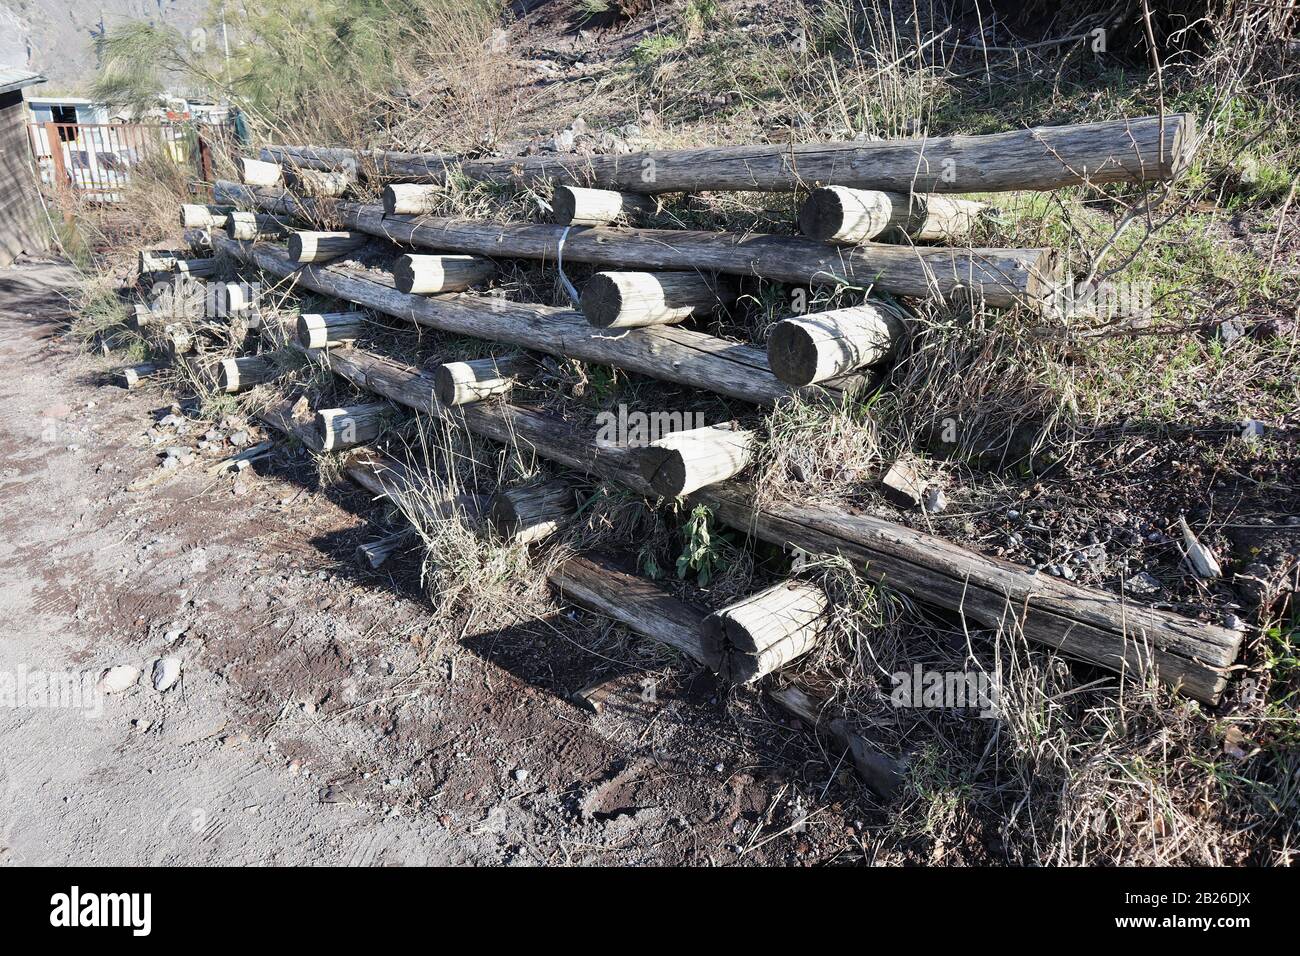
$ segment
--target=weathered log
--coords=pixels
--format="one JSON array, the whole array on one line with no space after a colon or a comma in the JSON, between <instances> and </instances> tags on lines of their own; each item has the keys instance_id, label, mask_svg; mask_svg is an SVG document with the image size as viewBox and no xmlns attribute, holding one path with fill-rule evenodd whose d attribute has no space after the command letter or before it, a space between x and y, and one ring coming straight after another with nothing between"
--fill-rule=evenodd
<instances>
[{"instance_id":1,"label":"weathered log","mask_svg":"<svg viewBox=\"0 0 1300 956\"><path fill-rule=\"evenodd\" d=\"M337 451L373 441L380 434L391 414L392 408L388 403L380 402L318 410L316 414L316 425L320 440L320 446L323 451Z\"/></svg>"},{"instance_id":2,"label":"weathered log","mask_svg":"<svg viewBox=\"0 0 1300 956\"><path fill-rule=\"evenodd\" d=\"M400 183L388 184L384 189L382 203L386 215L426 215L436 211L445 194L443 188L437 185Z\"/></svg>"},{"instance_id":3,"label":"weathered log","mask_svg":"<svg viewBox=\"0 0 1300 956\"><path fill-rule=\"evenodd\" d=\"M469 296L426 297L401 294L377 274L336 265L300 267L289 259L285 250L267 245L249 246L219 238L218 249L280 277L293 276L298 286L371 308L380 312L447 332L503 342L541 352L614 366L665 380L678 382L758 404L769 405L796 392L771 374L763 351L674 326L630 330L617 337L596 334L578 311ZM836 396L861 386L861 379L849 379L802 392L805 397Z\"/></svg>"},{"instance_id":4,"label":"weathered log","mask_svg":"<svg viewBox=\"0 0 1300 956\"><path fill-rule=\"evenodd\" d=\"M562 479L529 484L499 491L493 496L490 507L490 517L493 524L503 536L516 542L528 544L542 540L556 531L577 512L575 494L572 484Z\"/></svg>"},{"instance_id":5,"label":"weathered log","mask_svg":"<svg viewBox=\"0 0 1300 956\"><path fill-rule=\"evenodd\" d=\"M178 259L174 261L172 271L182 274L199 278L212 276L218 271L219 261L213 258L198 258L194 259Z\"/></svg>"},{"instance_id":6,"label":"weathered log","mask_svg":"<svg viewBox=\"0 0 1300 956\"><path fill-rule=\"evenodd\" d=\"M138 255L138 271L142 276L149 273L174 271L175 265L179 258L177 253L170 250L148 249L140 249Z\"/></svg>"},{"instance_id":7,"label":"weathered log","mask_svg":"<svg viewBox=\"0 0 1300 956\"><path fill-rule=\"evenodd\" d=\"M861 779L874 791L887 800L895 796L903 783L903 768L900 762L884 755L861 735L854 732L842 718L823 719L827 703L816 698L804 689L794 685L767 690L769 697L785 710L827 737L847 753Z\"/></svg>"},{"instance_id":8,"label":"weathered log","mask_svg":"<svg viewBox=\"0 0 1300 956\"><path fill-rule=\"evenodd\" d=\"M1020 304L1042 309L1050 307L1061 280L1058 256L1050 249L970 249L866 243L855 246L833 246L809 238L664 229L571 228L544 224L505 224L425 217L384 216L380 207L337 201L326 210L282 190L251 190L232 183L217 183L218 199L242 202L316 223L334 218L349 228L375 234L405 245L483 255L556 261L563 243L563 260L642 270L674 270L743 275L803 285L855 285L902 296L941 297L972 295L993 307Z\"/></svg>"},{"instance_id":9,"label":"weathered log","mask_svg":"<svg viewBox=\"0 0 1300 956\"><path fill-rule=\"evenodd\" d=\"M331 232L303 231L289 234L288 247L290 258L299 263L324 262L355 251L365 245L371 240L367 234L347 231Z\"/></svg>"},{"instance_id":10,"label":"weathered log","mask_svg":"<svg viewBox=\"0 0 1300 956\"><path fill-rule=\"evenodd\" d=\"M219 228L215 226L207 228L188 228L184 230L182 237L184 243L194 251L203 252L212 250L212 229ZM225 229L229 219L228 215L223 218L221 229Z\"/></svg>"},{"instance_id":11,"label":"weathered log","mask_svg":"<svg viewBox=\"0 0 1300 956\"><path fill-rule=\"evenodd\" d=\"M895 231L915 240L928 241L963 239L969 235L987 204L976 201L942 196L907 195L876 190L861 190L838 186L828 186L814 189L798 213L799 229L805 235L821 241L855 244Z\"/></svg>"},{"instance_id":12,"label":"weathered log","mask_svg":"<svg viewBox=\"0 0 1300 956\"><path fill-rule=\"evenodd\" d=\"M655 493L668 498L687 495L703 487L732 478L749 464L757 443L757 437L752 431L724 426L709 426L675 432L658 439L639 451L641 473Z\"/></svg>"},{"instance_id":13,"label":"weathered log","mask_svg":"<svg viewBox=\"0 0 1300 956\"><path fill-rule=\"evenodd\" d=\"M114 377L115 383L129 390L139 387L143 380L157 374L164 366L153 363L142 363L137 365L124 368L118 371Z\"/></svg>"},{"instance_id":14,"label":"weathered log","mask_svg":"<svg viewBox=\"0 0 1300 956\"><path fill-rule=\"evenodd\" d=\"M567 560L552 571L549 578L562 597L622 623L636 633L668 645L716 672L722 664L722 649L715 634L706 629L704 612L683 602L647 580L624 571L606 558L582 556ZM886 800L895 794L903 780L900 763L885 756L862 736L852 731L843 719L822 720L825 706L805 689L792 685L767 692L773 700L811 727L827 735L848 754L863 781Z\"/></svg>"},{"instance_id":15,"label":"weathered log","mask_svg":"<svg viewBox=\"0 0 1300 956\"><path fill-rule=\"evenodd\" d=\"M503 395L511 389L515 381L515 376L531 364L524 358L519 356L499 357L441 364L434 371L434 391L438 401L445 406L456 406L477 402L496 395Z\"/></svg>"},{"instance_id":16,"label":"weathered log","mask_svg":"<svg viewBox=\"0 0 1300 956\"><path fill-rule=\"evenodd\" d=\"M807 582L792 580L771 587L734 603L710 615L705 622L706 631L714 636L722 648L721 676L730 682L740 684L750 683L778 669L815 647L818 643L828 601L822 589Z\"/></svg>"},{"instance_id":17,"label":"weathered log","mask_svg":"<svg viewBox=\"0 0 1300 956\"><path fill-rule=\"evenodd\" d=\"M225 228L228 215L234 207L186 203L180 206L180 220L183 228L200 230Z\"/></svg>"},{"instance_id":18,"label":"weathered log","mask_svg":"<svg viewBox=\"0 0 1300 956\"><path fill-rule=\"evenodd\" d=\"M284 181L283 168L279 163L269 162L245 157L241 157L239 161L241 182L247 185L261 187L281 186Z\"/></svg>"},{"instance_id":19,"label":"weathered log","mask_svg":"<svg viewBox=\"0 0 1300 956\"><path fill-rule=\"evenodd\" d=\"M1025 638L1120 673L1141 677L1151 668L1162 683L1204 703L1218 703L1241 644L1240 632L1131 602L1123 596L1078 586L1062 579L1033 573L1000 559L976 553L938 537L889 521L821 502L770 502L759 507L756 490L744 482L732 481L699 489L689 501L708 506L718 521L780 547L796 546L809 553L840 555L861 566L865 575L915 599L962 614L988 629L1021 632ZM506 444L516 444L573 470L622 482L640 494L654 494L638 469L637 450L595 445L587 429L504 403L480 403L455 409L456 419L473 432ZM430 375L354 348L337 354L330 367L351 381L399 403L437 415Z\"/></svg>"},{"instance_id":20,"label":"weathered log","mask_svg":"<svg viewBox=\"0 0 1300 956\"><path fill-rule=\"evenodd\" d=\"M563 598L607 616L623 624L636 633L671 647L715 672L722 666L722 646L717 635L704 629L705 612L684 603L643 577L628 573L605 557L580 556L568 559L550 572L549 579Z\"/></svg>"},{"instance_id":21,"label":"weathered log","mask_svg":"<svg viewBox=\"0 0 1300 956\"><path fill-rule=\"evenodd\" d=\"M490 261L470 255L411 255L399 256L394 265L392 271L396 288L404 294L428 294L463 291L478 283L488 279L495 273L495 265Z\"/></svg>"},{"instance_id":22,"label":"weathered log","mask_svg":"<svg viewBox=\"0 0 1300 956\"><path fill-rule=\"evenodd\" d=\"M295 336L297 343L304 348L317 349L342 346L361 337L364 332L367 321L363 312L351 312L319 313L302 313L297 317Z\"/></svg>"},{"instance_id":23,"label":"weathered log","mask_svg":"<svg viewBox=\"0 0 1300 956\"><path fill-rule=\"evenodd\" d=\"M568 226L584 226L626 224L641 216L653 215L658 209L657 201L635 193L562 185L555 188L552 200L553 220L556 224ZM389 210L386 205L386 212L393 214L399 210Z\"/></svg>"},{"instance_id":24,"label":"weathered log","mask_svg":"<svg viewBox=\"0 0 1300 956\"><path fill-rule=\"evenodd\" d=\"M331 198L344 195L350 188L354 180L348 172L340 171L323 171L308 169L293 169L290 179L308 196Z\"/></svg>"},{"instance_id":25,"label":"weathered log","mask_svg":"<svg viewBox=\"0 0 1300 956\"><path fill-rule=\"evenodd\" d=\"M227 233L231 239L242 241L257 241L282 238L290 231L284 224L272 216L248 212L234 211L227 217Z\"/></svg>"},{"instance_id":26,"label":"weathered log","mask_svg":"<svg viewBox=\"0 0 1300 956\"><path fill-rule=\"evenodd\" d=\"M929 137L904 140L802 144L768 144L651 151L621 155L584 156L552 155L465 161L454 168L471 179L504 183L564 183L641 193L692 192L705 190L792 191L807 185L830 184L907 193L964 193L1058 188L1090 183L1169 181L1186 168L1198 143L1194 115L1185 113L1016 130L996 134ZM437 182L447 181L449 157L376 152L369 155L371 175ZM335 162L357 161L349 150L333 150L328 157ZM294 156L312 147L279 147L281 155Z\"/></svg>"},{"instance_id":27,"label":"weathered log","mask_svg":"<svg viewBox=\"0 0 1300 956\"><path fill-rule=\"evenodd\" d=\"M263 356L249 356L221 360L217 369L217 385L220 390L229 393L235 393L275 380L283 373L279 366Z\"/></svg>"},{"instance_id":28,"label":"weathered log","mask_svg":"<svg viewBox=\"0 0 1300 956\"><path fill-rule=\"evenodd\" d=\"M417 539L413 528L407 528L386 535L380 538L360 544L356 549L356 556L359 563L377 571L396 551L413 543Z\"/></svg>"},{"instance_id":29,"label":"weathered log","mask_svg":"<svg viewBox=\"0 0 1300 956\"><path fill-rule=\"evenodd\" d=\"M769 365L778 378L797 388L840 377L886 360L892 356L907 335L907 325L900 310L885 302L869 302L861 305L782 320L774 325L769 335L767 351Z\"/></svg>"},{"instance_id":30,"label":"weathered log","mask_svg":"<svg viewBox=\"0 0 1300 956\"><path fill-rule=\"evenodd\" d=\"M677 323L693 315L706 314L734 301L736 291L727 283L721 283L716 278L690 272L599 272L590 278L581 292L581 308L590 325L600 328L628 328Z\"/></svg>"}]
</instances>

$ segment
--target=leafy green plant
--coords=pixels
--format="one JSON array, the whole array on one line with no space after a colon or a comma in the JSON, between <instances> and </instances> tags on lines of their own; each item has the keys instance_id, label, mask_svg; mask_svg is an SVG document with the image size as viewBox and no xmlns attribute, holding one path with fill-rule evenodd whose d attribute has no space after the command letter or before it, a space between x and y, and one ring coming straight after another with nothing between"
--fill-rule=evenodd
<instances>
[{"instance_id":1,"label":"leafy green plant","mask_svg":"<svg viewBox=\"0 0 1300 956\"><path fill-rule=\"evenodd\" d=\"M684 579L689 572L695 572L699 586L706 586L715 574L726 567L726 559L720 547L722 540L714 536L711 529L712 511L704 504L694 508L683 529L684 544L682 554L677 558L676 568L678 577Z\"/></svg>"}]
</instances>

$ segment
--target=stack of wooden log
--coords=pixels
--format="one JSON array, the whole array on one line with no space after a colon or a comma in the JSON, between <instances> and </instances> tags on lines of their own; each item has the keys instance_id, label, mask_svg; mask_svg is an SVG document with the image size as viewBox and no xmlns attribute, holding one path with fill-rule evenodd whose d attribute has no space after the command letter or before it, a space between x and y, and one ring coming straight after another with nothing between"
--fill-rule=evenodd
<instances>
[{"instance_id":1,"label":"stack of wooden log","mask_svg":"<svg viewBox=\"0 0 1300 956\"><path fill-rule=\"evenodd\" d=\"M243 184L217 183L213 206L186 206L181 217L193 244L347 304L343 310L299 316L291 338L298 350L327 355L330 368L376 401L319 411L308 438L320 450L356 449L374 441L395 406L430 414L492 440L524 444L562 468L655 497L688 497L745 534L812 553L842 555L861 565L869 577L991 628L1016 627L1029 639L1128 675L1154 675L1200 701L1217 703L1240 644L1240 633L1030 572L898 524L817 503L760 506L741 478L759 437L749 430L715 426L676 433L642 448L609 447L580 427L510 403L511 389L538 366L528 351L605 364L767 407L789 397L838 400L869 386L910 334L906 297L968 295L994 307L1046 308L1062 278L1053 250L960 248L976 229L985 201L953 195L1093 183L1167 181L1186 165L1195 141L1192 116L1173 115L1070 127L916 141L665 151L638 156L455 162L450 157L273 146L243 163ZM748 683L772 674L819 643L827 600L811 583L792 579L696 622L689 628L695 656L731 682ZM808 190L799 218L803 238L637 228L656 214L659 193L702 190ZM851 307L781 320L762 349L690 329L691 321L731 305L741 276L803 285L852 284L887 294ZM422 371L365 350L366 316L357 306L421 326L507 345L511 351ZM554 224L477 222L437 216L450 169L491 182L553 185ZM496 259L518 257L558 264L562 260L600 265L572 310L474 293L494 278ZM560 479L501 491L483 510L500 532L531 543L549 536L579 510L573 482ZM380 494L400 492L405 467L368 451L348 472ZM404 247L389 276L333 262L378 239ZM575 600L618 617L617 601L594 598L589 569L556 580ZM268 380L273 360L252 356L231 359L230 387ZM347 192L361 179L386 180L383 205L351 201ZM870 766L869 749L840 726L838 740ZM686 611L665 611L679 640ZM806 714L817 706L794 694Z\"/></svg>"}]
</instances>

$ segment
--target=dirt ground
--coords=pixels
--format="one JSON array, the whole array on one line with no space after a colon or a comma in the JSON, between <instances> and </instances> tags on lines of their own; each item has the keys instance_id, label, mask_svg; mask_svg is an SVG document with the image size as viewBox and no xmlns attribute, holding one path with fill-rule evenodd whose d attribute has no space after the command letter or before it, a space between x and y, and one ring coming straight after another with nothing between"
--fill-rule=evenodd
<instances>
[{"instance_id":1,"label":"dirt ground","mask_svg":"<svg viewBox=\"0 0 1300 956\"><path fill-rule=\"evenodd\" d=\"M62 707L12 692L0 707L0 861L9 864L651 864L806 863L871 859L872 806L810 734L758 709L722 700L710 676L683 669L650 700L634 683L597 717L565 699L577 676L560 629L543 620L495 631L432 635L415 561L396 559L377 573L357 567L353 549L373 537L368 496L349 485L318 486L302 454L282 448L240 476L213 476L200 460L138 488L162 469L148 428L172 410L156 390L125 391L105 381L122 360L90 354L69 337L59 290L75 285L68 266L28 263L0 272L0 679L25 680L29 688L47 673L98 676L124 664L142 672L128 688ZM157 659L179 659L182 677L165 693L153 687ZM569 608L566 626L609 626Z\"/></svg>"}]
</instances>

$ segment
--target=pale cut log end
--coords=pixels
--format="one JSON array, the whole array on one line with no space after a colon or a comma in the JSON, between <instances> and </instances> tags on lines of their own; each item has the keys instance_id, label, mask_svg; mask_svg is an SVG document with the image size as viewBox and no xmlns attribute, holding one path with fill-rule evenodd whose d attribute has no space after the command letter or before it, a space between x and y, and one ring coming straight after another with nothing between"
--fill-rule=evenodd
<instances>
[{"instance_id":1,"label":"pale cut log end","mask_svg":"<svg viewBox=\"0 0 1300 956\"><path fill-rule=\"evenodd\" d=\"M565 480L553 480L499 491L492 499L489 509L490 520L499 533L507 539L526 544L542 540L555 532L576 513L576 500L574 490Z\"/></svg>"},{"instance_id":2,"label":"pale cut log end","mask_svg":"<svg viewBox=\"0 0 1300 956\"><path fill-rule=\"evenodd\" d=\"M427 215L436 211L442 199L443 189L439 184L410 184L394 183L386 186L383 191L382 204L386 215Z\"/></svg>"},{"instance_id":3,"label":"pale cut log end","mask_svg":"<svg viewBox=\"0 0 1300 956\"><path fill-rule=\"evenodd\" d=\"M769 335L767 350L769 368L780 380L796 388L834 380L887 360L894 355L906 335L907 326L897 309L887 303L877 302L782 320L774 325Z\"/></svg>"},{"instance_id":4,"label":"pale cut log end","mask_svg":"<svg viewBox=\"0 0 1300 956\"><path fill-rule=\"evenodd\" d=\"M822 623L828 604L825 593L817 585L792 579L736 602L708 617L704 625L723 642L721 677L735 684L750 683L780 668L812 649L820 640Z\"/></svg>"},{"instance_id":5,"label":"pale cut log end","mask_svg":"<svg viewBox=\"0 0 1300 956\"><path fill-rule=\"evenodd\" d=\"M665 498L675 498L690 494L706 486L730 479L747 467L752 458L757 437L750 431L720 426L708 426L673 433L657 440L638 452L638 461L641 473L654 492Z\"/></svg>"},{"instance_id":6,"label":"pale cut log end","mask_svg":"<svg viewBox=\"0 0 1300 956\"><path fill-rule=\"evenodd\" d=\"M284 181L283 168L279 163L268 162L244 157L239 160L241 180L245 185L256 187L271 187L283 185Z\"/></svg>"}]
</instances>

